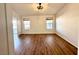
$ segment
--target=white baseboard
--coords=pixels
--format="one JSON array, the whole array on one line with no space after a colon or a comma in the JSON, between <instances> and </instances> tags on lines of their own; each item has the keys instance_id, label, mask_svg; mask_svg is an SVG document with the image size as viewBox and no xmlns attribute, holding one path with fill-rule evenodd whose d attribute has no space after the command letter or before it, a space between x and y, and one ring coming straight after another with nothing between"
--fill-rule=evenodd
<instances>
[{"instance_id":1,"label":"white baseboard","mask_svg":"<svg viewBox=\"0 0 79 59\"><path fill-rule=\"evenodd\" d=\"M77 48L79 47L75 45L73 43L68 40L69 39L57 32L56 33L57 35L64 39L71 44Z\"/></svg>"},{"instance_id":2,"label":"white baseboard","mask_svg":"<svg viewBox=\"0 0 79 59\"><path fill-rule=\"evenodd\" d=\"M55 34L55 32L51 33L50 32L48 33L20 33L23 34Z\"/></svg>"},{"instance_id":3,"label":"white baseboard","mask_svg":"<svg viewBox=\"0 0 79 59\"><path fill-rule=\"evenodd\" d=\"M64 36L57 32L49 33L44 33L46 32L42 33L20 33L23 34L56 34L62 38L64 39L71 44L76 47L79 47L75 45L70 41L69 41L67 37Z\"/></svg>"}]
</instances>

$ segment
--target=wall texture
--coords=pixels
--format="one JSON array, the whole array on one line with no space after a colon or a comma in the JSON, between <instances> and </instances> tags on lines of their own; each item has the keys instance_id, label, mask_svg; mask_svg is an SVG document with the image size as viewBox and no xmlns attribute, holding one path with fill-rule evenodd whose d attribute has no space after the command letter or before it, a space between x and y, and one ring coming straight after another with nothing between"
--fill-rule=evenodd
<instances>
[{"instance_id":1,"label":"wall texture","mask_svg":"<svg viewBox=\"0 0 79 59\"><path fill-rule=\"evenodd\" d=\"M57 16L56 21L56 26L57 34L58 34L62 37L73 45L77 47L78 47L78 32L79 32L78 28L79 22L78 24L79 16L79 4L68 4L63 7L65 8L63 8L57 13L56 18Z\"/></svg>"},{"instance_id":2,"label":"wall texture","mask_svg":"<svg viewBox=\"0 0 79 59\"><path fill-rule=\"evenodd\" d=\"M6 25L5 12L5 5L0 3L0 54L8 54L8 49L7 40L7 36Z\"/></svg>"},{"instance_id":3,"label":"wall texture","mask_svg":"<svg viewBox=\"0 0 79 59\"><path fill-rule=\"evenodd\" d=\"M31 29L27 31L24 29L23 19L22 22L22 33L25 34L42 34L51 33L55 33L55 16L49 15L43 15L39 16L26 16L26 18L28 18L31 22ZM53 30L47 30L46 27L46 18L48 17L52 17L54 20L54 24L53 27L54 25Z\"/></svg>"}]
</instances>

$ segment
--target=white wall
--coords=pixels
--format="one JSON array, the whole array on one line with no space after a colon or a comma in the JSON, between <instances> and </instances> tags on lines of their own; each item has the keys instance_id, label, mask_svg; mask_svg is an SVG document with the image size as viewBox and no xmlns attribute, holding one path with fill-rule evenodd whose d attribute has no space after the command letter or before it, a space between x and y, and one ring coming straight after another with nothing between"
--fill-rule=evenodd
<instances>
[{"instance_id":1,"label":"white wall","mask_svg":"<svg viewBox=\"0 0 79 59\"><path fill-rule=\"evenodd\" d=\"M55 16L54 15L52 16L52 15L41 15L41 16L26 16L26 18L28 18L31 21L31 29L27 31L24 29L24 24L23 24L23 21L22 21L22 32L23 34L47 34L47 33L51 33L52 34L52 33L55 33ZM47 17L52 17L54 19L54 27L53 30L48 30L46 29L46 19ZM23 19L22 20L23 20Z\"/></svg>"},{"instance_id":2,"label":"white wall","mask_svg":"<svg viewBox=\"0 0 79 59\"><path fill-rule=\"evenodd\" d=\"M78 24L79 16L79 4L69 4L65 5L65 6L61 11L60 9L59 14L58 12L56 16L57 16L56 22L56 26L57 34L58 34L62 37L73 45L77 47L78 47L78 32L79 32L78 28L79 22Z\"/></svg>"},{"instance_id":3,"label":"white wall","mask_svg":"<svg viewBox=\"0 0 79 59\"><path fill-rule=\"evenodd\" d=\"M6 25L5 12L5 8L4 4L1 4L0 2L0 54L8 54L8 49L7 40L7 36Z\"/></svg>"}]
</instances>

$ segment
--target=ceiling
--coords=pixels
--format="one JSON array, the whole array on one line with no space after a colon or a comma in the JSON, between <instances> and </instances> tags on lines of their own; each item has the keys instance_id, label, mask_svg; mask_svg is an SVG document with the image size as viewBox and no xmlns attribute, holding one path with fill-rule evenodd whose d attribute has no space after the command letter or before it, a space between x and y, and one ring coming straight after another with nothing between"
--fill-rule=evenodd
<instances>
[{"instance_id":1,"label":"ceiling","mask_svg":"<svg viewBox=\"0 0 79 59\"><path fill-rule=\"evenodd\" d=\"M22 16L31 15L48 15L55 14L66 4L62 3L50 3L49 2L48 7L45 11L41 12L35 11L32 5L34 4L30 3L13 3L11 4L10 4L13 9L20 15Z\"/></svg>"}]
</instances>

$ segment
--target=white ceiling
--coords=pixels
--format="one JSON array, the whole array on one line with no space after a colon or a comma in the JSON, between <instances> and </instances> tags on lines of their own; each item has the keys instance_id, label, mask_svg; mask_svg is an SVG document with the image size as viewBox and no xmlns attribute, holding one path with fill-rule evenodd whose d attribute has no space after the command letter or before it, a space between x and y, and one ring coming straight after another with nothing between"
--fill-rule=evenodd
<instances>
[{"instance_id":1,"label":"white ceiling","mask_svg":"<svg viewBox=\"0 0 79 59\"><path fill-rule=\"evenodd\" d=\"M62 3L49 3L48 6L47 10L43 11L44 12L39 12L34 10L32 5L34 4L31 3L14 3L10 4L13 9L19 14L22 16L31 15L46 15L55 14L66 4Z\"/></svg>"}]
</instances>

